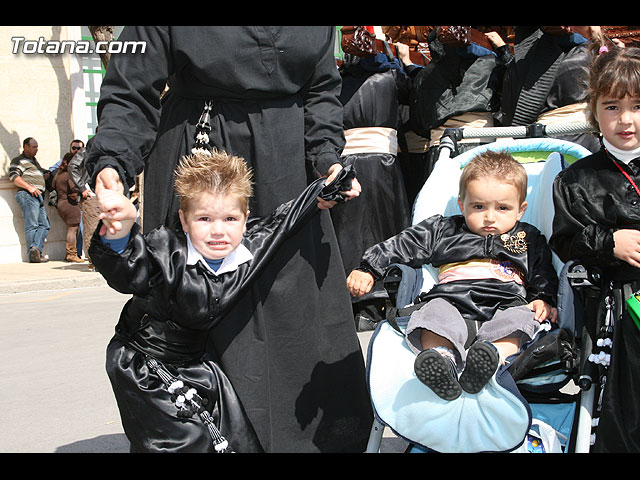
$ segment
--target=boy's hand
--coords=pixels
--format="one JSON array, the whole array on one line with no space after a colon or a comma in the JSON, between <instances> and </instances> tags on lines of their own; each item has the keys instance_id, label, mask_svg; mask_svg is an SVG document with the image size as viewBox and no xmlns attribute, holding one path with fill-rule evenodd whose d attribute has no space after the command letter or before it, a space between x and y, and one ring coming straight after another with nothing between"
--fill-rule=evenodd
<instances>
[{"instance_id":1,"label":"boy's hand","mask_svg":"<svg viewBox=\"0 0 640 480\"><path fill-rule=\"evenodd\" d=\"M613 236L614 242L614 246L613 253L615 257L624 261L637 268L640 268L640 231L633 229L622 229L614 232Z\"/></svg>"},{"instance_id":2,"label":"boy's hand","mask_svg":"<svg viewBox=\"0 0 640 480\"><path fill-rule=\"evenodd\" d=\"M103 227L99 233L111 239L125 237L129 232L137 216L137 212L135 207L124 195L113 190L104 189L98 197L98 201L100 210L99 219L103 221Z\"/></svg>"},{"instance_id":3,"label":"boy's hand","mask_svg":"<svg viewBox=\"0 0 640 480\"><path fill-rule=\"evenodd\" d=\"M347 279L347 286L351 294L355 297L359 297L364 295L370 291L373 286L374 282L374 277L370 273L359 270L353 270L350 274Z\"/></svg>"},{"instance_id":4,"label":"boy's hand","mask_svg":"<svg viewBox=\"0 0 640 480\"><path fill-rule=\"evenodd\" d=\"M551 307L548 303L544 302L543 300L537 299L528 304L527 307L534 312L534 319L540 323L548 319L553 323L557 322L557 310L555 307Z\"/></svg>"}]
</instances>

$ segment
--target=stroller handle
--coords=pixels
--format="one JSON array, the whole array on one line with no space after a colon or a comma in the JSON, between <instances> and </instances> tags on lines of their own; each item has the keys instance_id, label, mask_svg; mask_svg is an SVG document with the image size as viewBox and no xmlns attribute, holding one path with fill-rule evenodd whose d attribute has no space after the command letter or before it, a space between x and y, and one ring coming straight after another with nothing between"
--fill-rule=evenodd
<instances>
[{"instance_id":1,"label":"stroller handle","mask_svg":"<svg viewBox=\"0 0 640 480\"><path fill-rule=\"evenodd\" d=\"M474 138L496 138L523 137L532 138L564 134L571 134L591 132L595 131L589 122L576 122L574 123L558 124L546 125L537 123L523 126L496 127L480 128L451 128L445 129L441 143L445 136L450 136L455 140Z\"/></svg>"}]
</instances>

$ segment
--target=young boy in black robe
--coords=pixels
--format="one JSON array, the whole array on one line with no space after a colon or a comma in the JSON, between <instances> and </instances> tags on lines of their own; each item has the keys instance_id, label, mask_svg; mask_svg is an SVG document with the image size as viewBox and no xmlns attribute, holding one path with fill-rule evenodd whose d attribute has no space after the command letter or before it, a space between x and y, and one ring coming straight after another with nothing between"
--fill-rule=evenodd
<instances>
[{"instance_id":1,"label":"young boy in black robe","mask_svg":"<svg viewBox=\"0 0 640 480\"><path fill-rule=\"evenodd\" d=\"M205 355L207 338L213 328L221 322L234 321L233 317L225 317L239 296L276 254L278 247L321 208L329 208L342 198L359 193L351 188L352 169L343 169L331 183L325 185L325 179L316 180L297 198L278 207L272 215L247 224L249 199L252 193L251 172L241 158L215 151L211 154L197 153L183 158L176 172L175 188L180 200L180 217L183 233L161 226L144 235L136 221L137 210L123 194L109 190L100 199L101 221L91 241L90 254L96 268L117 291L134 295L123 308L114 336L107 349L107 370L120 411L124 429L134 452L205 452L216 451L261 452L262 448L231 384L214 359Z\"/></svg>"},{"instance_id":2,"label":"young boy in black robe","mask_svg":"<svg viewBox=\"0 0 640 480\"><path fill-rule=\"evenodd\" d=\"M523 167L508 153L487 151L476 156L466 165L460 178L459 206L463 215L446 216L435 215L368 249L362 257L360 267L349 274L347 284L354 297L368 292L376 279L381 279L389 266L396 263L416 267L429 264L439 268L439 283L421 297L427 302L412 314L405 332L408 347L417 354L414 367L417 378L444 400L455 400L465 391L472 394L479 393L507 358L519 351L520 346L533 338L541 322L556 319L557 276L551 261L551 253L545 238L537 228L520 220L526 209L527 174Z\"/></svg>"}]
</instances>

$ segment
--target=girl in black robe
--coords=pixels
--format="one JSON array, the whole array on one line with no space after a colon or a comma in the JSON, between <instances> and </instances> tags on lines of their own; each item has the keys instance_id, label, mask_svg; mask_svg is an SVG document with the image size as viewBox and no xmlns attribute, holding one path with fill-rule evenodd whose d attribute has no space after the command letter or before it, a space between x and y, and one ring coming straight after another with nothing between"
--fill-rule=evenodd
<instances>
[{"instance_id":1,"label":"girl in black robe","mask_svg":"<svg viewBox=\"0 0 640 480\"><path fill-rule=\"evenodd\" d=\"M222 26L200 27L126 27L118 40L145 41L146 52L112 55L102 86L98 108L99 128L87 162L98 194L102 180L95 177L107 166L116 170L126 187L134 185L136 175L144 171L143 231L147 232L160 225L178 226L177 201L173 191L171 174L179 157L190 152L205 102L211 101L209 140L213 147L244 158L254 172L255 192L249 207L253 216L264 216L295 195L339 160L344 143L341 105L337 98L341 84L334 56L335 27ZM216 357L235 388L266 452L291 452L364 451L373 417L365 381L364 361L353 322L349 292L329 213L325 211L316 216L294 237L210 334L207 350Z\"/></svg>"},{"instance_id":2,"label":"girl in black robe","mask_svg":"<svg viewBox=\"0 0 640 480\"><path fill-rule=\"evenodd\" d=\"M606 311L604 297L611 295L622 308L622 315L613 320L613 340L610 365L604 373L606 378L600 414L594 450L598 452L640 452L640 333L626 307L625 299L640 289L640 264L629 251L640 251L640 191L636 188L640 183L640 95L640 49L609 47L610 51L603 52L595 58L590 75L590 111L591 123L602 132L602 148L597 152L576 162L559 174L554 183L555 214L550 245L564 262L577 258L590 272L602 274L602 291L597 306L585 305L585 326L594 341L602 335L611 335L607 329L599 331L600 320L605 319ZM633 102L633 113L629 113L623 102L625 98ZM619 119L611 123L610 114L618 115ZM630 236L637 236L633 241L626 240Z\"/></svg>"}]
</instances>

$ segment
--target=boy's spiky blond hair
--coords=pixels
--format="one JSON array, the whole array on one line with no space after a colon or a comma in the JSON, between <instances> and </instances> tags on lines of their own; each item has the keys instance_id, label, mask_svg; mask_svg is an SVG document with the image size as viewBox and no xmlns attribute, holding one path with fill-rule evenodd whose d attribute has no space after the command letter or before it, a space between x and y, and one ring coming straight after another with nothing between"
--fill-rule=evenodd
<instances>
[{"instance_id":1,"label":"boy's spiky blond hair","mask_svg":"<svg viewBox=\"0 0 640 480\"><path fill-rule=\"evenodd\" d=\"M243 158L227 154L226 152L214 150L211 154L198 152L185 156L181 159L176 169L174 187L180 202L180 208L185 212L189 211L190 202L194 197L204 192L220 195L228 195L236 197L241 203L242 207L247 211L249 200L253 193L251 169L247 165Z\"/></svg>"}]
</instances>

